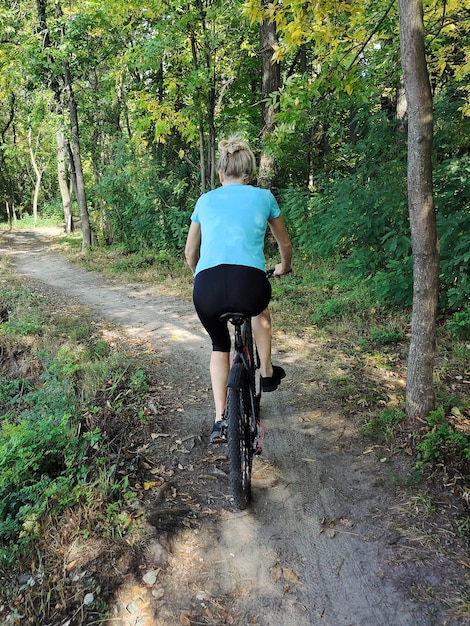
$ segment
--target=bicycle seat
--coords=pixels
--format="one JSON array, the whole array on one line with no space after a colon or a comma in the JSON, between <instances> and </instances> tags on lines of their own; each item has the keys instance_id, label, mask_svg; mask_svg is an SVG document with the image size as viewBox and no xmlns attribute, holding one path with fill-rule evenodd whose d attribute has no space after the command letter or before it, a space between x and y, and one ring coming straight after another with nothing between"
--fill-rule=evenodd
<instances>
[{"instance_id":1,"label":"bicycle seat","mask_svg":"<svg viewBox=\"0 0 470 626\"><path fill-rule=\"evenodd\" d=\"M223 314L219 317L219 321L224 322L230 321L233 325L240 325L244 323L250 316L242 313L236 312L228 312Z\"/></svg>"}]
</instances>

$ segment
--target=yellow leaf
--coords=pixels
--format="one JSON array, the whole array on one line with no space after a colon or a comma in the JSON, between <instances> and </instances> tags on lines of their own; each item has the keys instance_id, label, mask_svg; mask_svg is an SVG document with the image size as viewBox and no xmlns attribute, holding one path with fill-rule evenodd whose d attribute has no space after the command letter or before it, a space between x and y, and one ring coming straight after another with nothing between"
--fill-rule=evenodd
<instances>
[{"instance_id":1,"label":"yellow leaf","mask_svg":"<svg viewBox=\"0 0 470 626\"><path fill-rule=\"evenodd\" d=\"M147 482L144 482L143 485L144 490L148 490L159 486L162 484L161 481L151 481Z\"/></svg>"}]
</instances>

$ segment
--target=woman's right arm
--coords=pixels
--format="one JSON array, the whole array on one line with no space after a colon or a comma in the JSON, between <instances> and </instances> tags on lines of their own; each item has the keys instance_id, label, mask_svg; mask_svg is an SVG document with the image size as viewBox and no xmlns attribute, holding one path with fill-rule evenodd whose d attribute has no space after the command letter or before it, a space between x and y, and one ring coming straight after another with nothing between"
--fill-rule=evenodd
<instances>
[{"instance_id":1,"label":"woman's right arm","mask_svg":"<svg viewBox=\"0 0 470 626\"><path fill-rule=\"evenodd\" d=\"M273 219L268 222L271 231L278 245L281 258L281 263L277 264L273 275L278 276L289 273L291 271L292 251L292 245L282 216Z\"/></svg>"},{"instance_id":2,"label":"woman's right arm","mask_svg":"<svg viewBox=\"0 0 470 626\"><path fill-rule=\"evenodd\" d=\"M193 273L195 272L197 263L199 259L199 255L201 239L201 231L200 224L192 221L188 232L185 249L185 257L187 262Z\"/></svg>"}]
</instances>

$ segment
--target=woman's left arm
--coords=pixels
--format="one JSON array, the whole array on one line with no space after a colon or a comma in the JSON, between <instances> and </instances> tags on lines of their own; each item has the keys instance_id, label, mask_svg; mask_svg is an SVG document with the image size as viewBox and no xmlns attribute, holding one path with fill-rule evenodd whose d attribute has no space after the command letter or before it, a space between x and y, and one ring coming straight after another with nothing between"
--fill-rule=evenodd
<instances>
[{"instance_id":1,"label":"woman's left arm","mask_svg":"<svg viewBox=\"0 0 470 626\"><path fill-rule=\"evenodd\" d=\"M201 229L200 225L192 220L188 233L185 249L185 254L186 260L193 273L195 272L197 263L199 259L201 238Z\"/></svg>"}]
</instances>

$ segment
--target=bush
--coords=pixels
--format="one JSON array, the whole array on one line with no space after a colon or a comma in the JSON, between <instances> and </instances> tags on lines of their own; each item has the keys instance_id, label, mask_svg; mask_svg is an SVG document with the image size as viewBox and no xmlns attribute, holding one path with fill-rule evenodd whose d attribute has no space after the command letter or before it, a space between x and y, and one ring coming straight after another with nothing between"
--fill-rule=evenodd
<instances>
[{"instance_id":1,"label":"bush","mask_svg":"<svg viewBox=\"0 0 470 626\"><path fill-rule=\"evenodd\" d=\"M186 164L175 156L175 162L169 163L160 159L159 154L151 155L141 149L132 151L130 146L123 143L117 147L115 160L104 173L101 181L96 190L105 204L105 226L103 232L94 224L99 236L106 243L122 243L130 252L146 250L181 250L184 246L191 212L195 202L195 194L191 172Z\"/></svg>"},{"instance_id":2,"label":"bush","mask_svg":"<svg viewBox=\"0 0 470 626\"><path fill-rule=\"evenodd\" d=\"M0 546L4 548L10 541L29 540L38 535L40 528L40 520L46 511L53 509L58 515L64 508L73 504L80 498L82 486L89 470L84 462L88 447L99 441L99 432L89 433L82 436L78 435L70 414L60 416L50 415L36 419L31 416L25 416L17 424L7 420L3 421L0 431Z\"/></svg>"}]
</instances>

